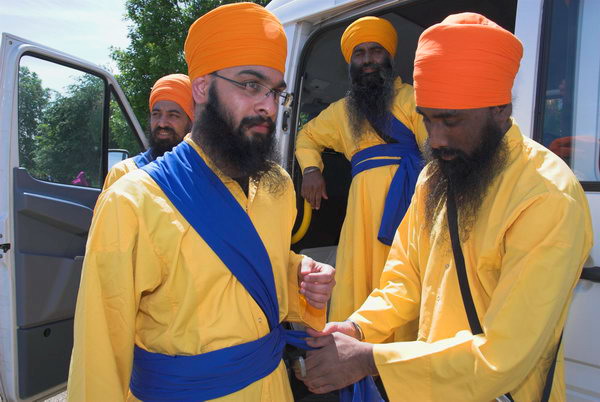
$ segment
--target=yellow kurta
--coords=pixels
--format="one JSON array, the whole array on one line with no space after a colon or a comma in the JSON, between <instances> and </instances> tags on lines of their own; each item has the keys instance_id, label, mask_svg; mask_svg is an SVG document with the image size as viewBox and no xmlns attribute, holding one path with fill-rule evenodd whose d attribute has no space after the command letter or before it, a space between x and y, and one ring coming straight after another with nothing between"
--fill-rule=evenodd
<instances>
[{"instance_id":1,"label":"yellow kurta","mask_svg":"<svg viewBox=\"0 0 600 402\"><path fill-rule=\"evenodd\" d=\"M102 190L105 190L109 187L120 178L130 172L139 169L135 163L132 158L128 158L117 163L110 169L105 179Z\"/></svg>"},{"instance_id":2,"label":"yellow kurta","mask_svg":"<svg viewBox=\"0 0 600 402\"><path fill-rule=\"evenodd\" d=\"M515 123L506 135L510 152L507 166L490 188L468 240L461 239L471 291L485 335L472 336L461 297L445 219L445 209L438 216L431 237L424 227L424 185L427 179L427 171L421 173L413 201L396 235L381 281L381 290L375 290L351 319L359 324L368 342L381 342L396 328L419 316L418 341L374 345L374 359L388 394L393 401L489 401L509 391L516 401L539 401L545 378L566 318L573 290L592 244L592 228L586 197L575 176L563 161L533 140L523 137ZM565 386L561 351L554 378L551 401L565 401Z\"/></svg>"},{"instance_id":3,"label":"yellow kurta","mask_svg":"<svg viewBox=\"0 0 600 402\"><path fill-rule=\"evenodd\" d=\"M362 304L373 289L377 287L390 248L377 239L387 193L392 179L398 167L396 164L367 170L354 177L350 187L346 215L342 228L336 259L336 286L333 291L329 316L329 321L343 321ZM302 170L310 166L318 166L322 171L323 165L321 154L325 147L343 153L349 161L355 153L369 147L385 143L369 126L357 144L354 139L346 110L346 98L332 104L304 126L298 136L296 144L296 156ZM395 83L396 94L391 110L394 116L413 132L420 147L425 143L427 133L420 116L416 111L412 86L404 83L398 78ZM410 334L397 334L396 339L406 340Z\"/></svg>"},{"instance_id":4,"label":"yellow kurta","mask_svg":"<svg viewBox=\"0 0 600 402\"><path fill-rule=\"evenodd\" d=\"M266 316L247 291L179 212L145 171L138 169L117 181L100 196L90 231L75 315L74 345L68 387L68 398L74 401L117 401L135 398L128 394L134 344L149 351L171 355L195 355L255 340L269 333ZM185 139L200 153L249 215L266 247L272 264L280 309L280 320L303 322L315 328L323 328L326 311L310 308L299 293L297 272L302 257L290 252L290 238L296 212L293 185L286 173L286 183L283 192L275 196L259 185L250 184L248 198L237 182L220 173L190 139ZM279 401L292 400L285 367L283 361L273 373L241 390L219 399L225 401Z\"/></svg>"}]
</instances>

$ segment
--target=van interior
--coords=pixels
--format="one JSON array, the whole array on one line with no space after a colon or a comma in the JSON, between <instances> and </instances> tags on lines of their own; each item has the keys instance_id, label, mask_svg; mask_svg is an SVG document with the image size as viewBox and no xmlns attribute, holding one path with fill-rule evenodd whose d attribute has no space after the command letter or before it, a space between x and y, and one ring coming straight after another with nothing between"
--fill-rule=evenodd
<instances>
[{"instance_id":1,"label":"van interior","mask_svg":"<svg viewBox=\"0 0 600 402\"><path fill-rule=\"evenodd\" d=\"M336 24L330 24L314 31L309 38L301 56L294 93L299 94L291 121L296 121L292 134L294 139L304 123L314 118L331 103L344 97L349 88L348 67L340 51L340 38L347 26L361 16L373 15L387 19L393 24L398 34L398 47L394 62L394 68L404 82L412 84L413 64L419 36L428 27L443 20L447 15L463 12L476 12L486 16L508 30L514 33L517 0L502 1L492 0L459 0L450 2L442 0L424 0L420 1L407 1L374 14L366 12ZM335 265L335 252L346 210L347 198L351 180L350 165L344 155L328 149L323 152L324 169L323 173L327 188L328 200L323 200L319 210L313 211L310 226L305 236L293 246L295 251L300 251L322 261ZM298 217L295 230L299 227L303 214L303 200L300 194L302 179L301 173L290 146L289 160L294 160L293 178L297 194Z\"/></svg>"}]
</instances>

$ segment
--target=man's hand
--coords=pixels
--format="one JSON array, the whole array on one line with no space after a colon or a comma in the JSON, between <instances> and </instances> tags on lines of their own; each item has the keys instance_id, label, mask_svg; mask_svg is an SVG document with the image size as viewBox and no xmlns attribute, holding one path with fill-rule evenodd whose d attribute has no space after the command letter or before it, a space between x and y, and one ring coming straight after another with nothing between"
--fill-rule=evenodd
<instances>
[{"instance_id":1,"label":"man's hand","mask_svg":"<svg viewBox=\"0 0 600 402\"><path fill-rule=\"evenodd\" d=\"M343 322L330 322L326 324L322 331L318 331L313 329L309 327L306 328L307 334L313 338L307 338L307 344L312 347L317 348L320 341L317 338L329 335L335 332L340 332L344 334L352 337L356 339L360 339L360 335L353 324L349 321L345 321Z\"/></svg>"},{"instance_id":2,"label":"man's hand","mask_svg":"<svg viewBox=\"0 0 600 402\"><path fill-rule=\"evenodd\" d=\"M305 256L302 260L299 269L298 276L300 293L304 295L308 303L318 309L324 309L331 295L335 282L335 269L329 265L315 261L309 257Z\"/></svg>"},{"instance_id":3,"label":"man's hand","mask_svg":"<svg viewBox=\"0 0 600 402\"><path fill-rule=\"evenodd\" d=\"M372 344L361 342L342 333L337 332L331 335L314 338L310 346L322 348L321 349L307 352L307 357L305 361L307 375L303 378L299 370L295 370L296 377L305 383L309 390L314 393L320 394L343 388L360 380L366 376L377 374L372 351Z\"/></svg>"},{"instance_id":4,"label":"man's hand","mask_svg":"<svg viewBox=\"0 0 600 402\"><path fill-rule=\"evenodd\" d=\"M309 172L303 174L301 193L302 197L308 201L314 209L320 209L321 198L328 199L326 191L326 184L321 172L318 168L310 167L304 170Z\"/></svg>"}]
</instances>

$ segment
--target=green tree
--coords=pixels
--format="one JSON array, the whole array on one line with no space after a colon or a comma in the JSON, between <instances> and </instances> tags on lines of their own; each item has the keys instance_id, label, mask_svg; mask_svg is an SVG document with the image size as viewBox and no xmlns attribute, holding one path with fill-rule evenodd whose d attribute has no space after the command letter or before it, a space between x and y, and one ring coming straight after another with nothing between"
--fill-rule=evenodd
<instances>
[{"instance_id":1,"label":"green tree","mask_svg":"<svg viewBox=\"0 0 600 402\"><path fill-rule=\"evenodd\" d=\"M48 104L50 96L50 92L47 88L43 88L41 80L37 74L26 67L22 66L19 70L18 105L18 116L19 152L20 166L25 168L31 171L35 170L35 162L34 157L36 146L36 138L40 132L38 128L42 121L44 110Z\"/></svg>"},{"instance_id":2,"label":"green tree","mask_svg":"<svg viewBox=\"0 0 600 402\"><path fill-rule=\"evenodd\" d=\"M138 119L143 127L147 127L149 118L148 101L150 90L155 81L164 75L176 73L187 73L187 66L184 59L183 48L189 27L195 20L209 11L223 4L239 2L239 0L127 0L126 7L126 18L130 23L128 36L131 42L127 49L112 48L111 56L116 62L120 71L118 79L126 94ZM270 0L258 0L253 2L265 6Z\"/></svg>"},{"instance_id":3,"label":"green tree","mask_svg":"<svg viewBox=\"0 0 600 402\"><path fill-rule=\"evenodd\" d=\"M70 183L81 172L85 173L87 181L91 186L100 187L101 179L101 135L104 100L104 82L99 78L89 74L84 74L76 82L68 87L65 94L57 94L56 98L49 104L44 112L43 121L38 126L38 135L36 139L37 150L34 155L35 168L32 173L36 177L47 180L63 183Z\"/></svg>"}]
</instances>

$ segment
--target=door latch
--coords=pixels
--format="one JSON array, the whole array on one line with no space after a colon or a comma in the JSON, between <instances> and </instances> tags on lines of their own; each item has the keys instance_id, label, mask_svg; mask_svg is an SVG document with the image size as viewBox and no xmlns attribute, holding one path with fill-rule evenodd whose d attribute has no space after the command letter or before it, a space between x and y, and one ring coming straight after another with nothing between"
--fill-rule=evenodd
<instances>
[{"instance_id":1,"label":"door latch","mask_svg":"<svg viewBox=\"0 0 600 402\"><path fill-rule=\"evenodd\" d=\"M5 244L0 244L0 249L5 253L11 248L11 244L9 243L3 243Z\"/></svg>"}]
</instances>

